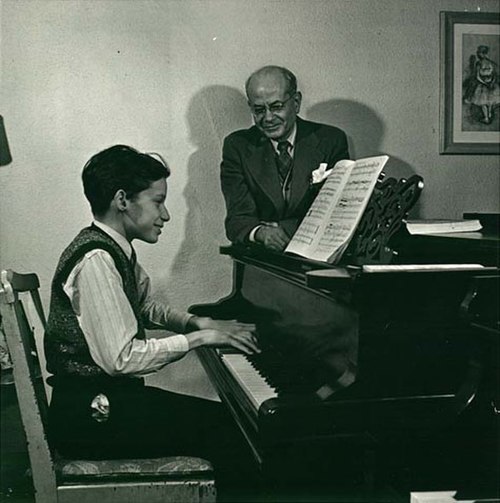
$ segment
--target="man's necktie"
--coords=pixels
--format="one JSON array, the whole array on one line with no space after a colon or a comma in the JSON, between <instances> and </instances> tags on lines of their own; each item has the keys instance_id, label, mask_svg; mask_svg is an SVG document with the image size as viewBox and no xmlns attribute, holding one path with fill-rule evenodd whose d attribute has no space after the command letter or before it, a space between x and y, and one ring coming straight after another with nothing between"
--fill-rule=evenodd
<instances>
[{"instance_id":1,"label":"man's necktie","mask_svg":"<svg viewBox=\"0 0 500 503\"><path fill-rule=\"evenodd\" d=\"M277 161L280 178L282 184L284 184L292 166L292 158L288 151L291 145L288 141L282 141L284 142L279 142L277 146L279 154Z\"/></svg>"},{"instance_id":2,"label":"man's necktie","mask_svg":"<svg viewBox=\"0 0 500 503\"><path fill-rule=\"evenodd\" d=\"M136 266L137 260L137 256L134 248L132 246L131 248L132 252L131 253L130 262L132 266L132 268L134 271Z\"/></svg>"}]
</instances>

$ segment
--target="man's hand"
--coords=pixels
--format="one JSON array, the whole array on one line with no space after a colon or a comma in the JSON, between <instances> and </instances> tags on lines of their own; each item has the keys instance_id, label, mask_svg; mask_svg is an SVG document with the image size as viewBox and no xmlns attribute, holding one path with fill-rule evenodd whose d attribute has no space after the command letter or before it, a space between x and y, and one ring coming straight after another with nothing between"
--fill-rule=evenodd
<instances>
[{"instance_id":1,"label":"man's hand","mask_svg":"<svg viewBox=\"0 0 500 503\"><path fill-rule=\"evenodd\" d=\"M259 242L269 249L275 251L280 252L284 250L290 241L290 237L286 233L283 228L278 225L275 221L271 223L266 223L259 227L255 234L255 238L256 242Z\"/></svg>"},{"instance_id":2,"label":"man's hand","mask_svg":"<svg viewBox=\"0 0 500 503\"><path fill-rule=\"evenodd\" d=\"M233 347L247 354L260 353L256 337L252 332L255 331L255 324L243 323L233 320L214 320L208 317L199 317L195 316L190 321L190 328L195 330L186 334L189 344L189 348L193 349L200 346L227 347Z\"/></svg>"}]
</instances>

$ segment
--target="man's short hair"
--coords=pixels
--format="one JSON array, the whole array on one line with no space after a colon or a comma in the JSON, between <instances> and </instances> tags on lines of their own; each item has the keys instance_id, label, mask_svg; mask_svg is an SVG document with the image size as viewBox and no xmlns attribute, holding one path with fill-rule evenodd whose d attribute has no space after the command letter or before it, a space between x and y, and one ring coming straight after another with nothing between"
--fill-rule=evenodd
<instances>
[{"instance_id":1,"label":"man's short hair","mask_svg":"<svg viewBox=\"0 0 500 503\"><path fill-rule=\"evenodd\" d=\"M128 198L132 199L140 192L146 189L155 181L169 176L170 171L167 165L158 154L150 154L142 153L127 145L115 145L95 154L85 165L82 174L82 178L85 195L89 202L94 215L103 215L109 208L112 200L118 190L124 190Z\"/></svg>"},{"instance_id":2,"label":"man's short hair","mask_svg":"<svg viewBox=\"0 0 500 503\"><path fill-rule=\"evenodd\" d=\"M286 92L292 95L297 92L297 80L295 75L291 71L284 67L272 65L267 65L257 70L251 74L248 78L245 83L245 90L248 98L248 90L251 79L256 75L274 71L279 71L287 82L287 88Z\"/></svg>"}]
</instances>

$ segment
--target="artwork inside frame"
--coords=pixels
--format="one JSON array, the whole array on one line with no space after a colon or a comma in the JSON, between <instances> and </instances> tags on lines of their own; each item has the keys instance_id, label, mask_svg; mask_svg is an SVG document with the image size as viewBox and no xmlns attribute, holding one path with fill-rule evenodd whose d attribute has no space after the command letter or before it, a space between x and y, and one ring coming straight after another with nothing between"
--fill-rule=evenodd
<instances>
[{"instance_id":1,"label":"artwork inside frame","mask_svg":"<svg viewBox=\"0 0 500 503\"><path fill-rule=\"evenodd\" d=\"M466 12L441 12L441 71L440 124L441 154L500 154L500 88L499 77L500 55L500 13Z\"/></svg>"}]
</instances>

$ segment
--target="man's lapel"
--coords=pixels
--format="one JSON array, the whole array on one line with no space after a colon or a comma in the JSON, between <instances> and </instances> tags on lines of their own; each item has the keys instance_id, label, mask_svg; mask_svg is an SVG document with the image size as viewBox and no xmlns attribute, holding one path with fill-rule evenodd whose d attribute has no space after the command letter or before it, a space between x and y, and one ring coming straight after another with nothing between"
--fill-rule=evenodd
<instances>
[{"instance_id":1,"label":"man's lapel","mask_svg":"<svg viewBox=\"0 0 500 503\"><path fill-rule=\"evenodd\" d=\"M321 155L317 148L319 141L316 135L308 128L306 123L297 117L297 133L294 150L294 160L291 187L291 192L288 210L291 213L297 207L310 188L310 184L311 172L318 167L320 162L322 162Z\"/></svg>"},{"instance_id":2,"label":"man's lapel","mask_svg":"<svg viewBox=\"0 0 500 503\"><path fill-rule=\"evenodd\" d=\"M256 143L251 145L248 161L249 170L256 183L272 202L276 209L280 216L284 210L285 204L281 190L281 186L274 158L274 151L270 140L262 135L257 139Z\"/></svg>"}]
</instances>

